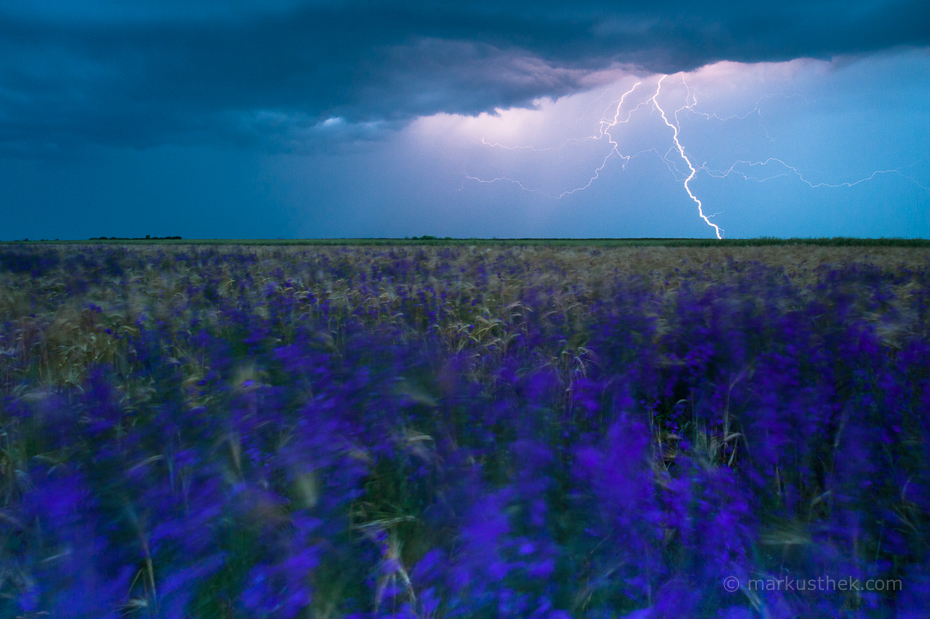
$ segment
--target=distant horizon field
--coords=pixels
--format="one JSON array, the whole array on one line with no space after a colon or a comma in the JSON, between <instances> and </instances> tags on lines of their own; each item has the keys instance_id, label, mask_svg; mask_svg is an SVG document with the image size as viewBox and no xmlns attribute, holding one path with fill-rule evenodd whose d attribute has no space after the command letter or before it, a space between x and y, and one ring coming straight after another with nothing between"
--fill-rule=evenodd
<instances>
[{"instance_id":1,"label":"distant horizon field","mask_svg":"<svg viewBox=\"0 0 930 619\"><path fill-rule=\"evenodd\" d=\"M497 246L501 245L530 246L536 245L617 247L640 246L689 247L745 247L802 245L810 246L857 247L889 247L930 248L930 239L916 238L863 238L847 237L791 238L764 237L731 239L658 237L654 238L470 238L436 237L426 236L398 238L319 238L297 239L196 239L170 238L152 239L132 238L90 239L86 240L74 239L2 240L0 245L139 245L302 246L383 246L424 245L435 246L448 245L459 246L482 245Z\"/></svg>"}]
</instances>

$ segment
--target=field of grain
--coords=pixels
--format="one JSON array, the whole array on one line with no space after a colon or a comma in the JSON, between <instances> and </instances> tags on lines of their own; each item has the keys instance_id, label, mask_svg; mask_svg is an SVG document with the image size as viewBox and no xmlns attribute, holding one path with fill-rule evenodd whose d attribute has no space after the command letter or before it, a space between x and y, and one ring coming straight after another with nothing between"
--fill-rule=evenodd
<instances>
[{"instance_id":1,"label":"field of grain","mask_svg":"<svg viewBox=\"0 0 930 619\"><path fill-rule=\"evenodd\" d=\"M930 601L930 248L813 246L700 247L402 246L244 247L239 246L0 246L0 617L451 618L923 617ZM856 580L857 587L822 584Z\"/></svg>"}]
</instances>

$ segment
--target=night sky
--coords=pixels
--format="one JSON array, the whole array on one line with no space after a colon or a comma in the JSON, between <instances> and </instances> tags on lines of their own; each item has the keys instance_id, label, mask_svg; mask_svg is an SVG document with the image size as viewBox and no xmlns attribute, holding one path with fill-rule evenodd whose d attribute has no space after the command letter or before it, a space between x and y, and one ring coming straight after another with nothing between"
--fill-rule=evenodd
<instances>
[{"instance_id":1,"label":"night sky","mask_svg":"<svg viewBox=\"0 0 930 619\"><path fill-rule=\"evenodd\" d=\"M731 2L693 3L677 1L474 2L243 0L102 0L0 1L0 240L180 235L186 238L455 237L715 237L797 236L930 237L930 4L925 0Z\"/></svg>"}]
</instances>

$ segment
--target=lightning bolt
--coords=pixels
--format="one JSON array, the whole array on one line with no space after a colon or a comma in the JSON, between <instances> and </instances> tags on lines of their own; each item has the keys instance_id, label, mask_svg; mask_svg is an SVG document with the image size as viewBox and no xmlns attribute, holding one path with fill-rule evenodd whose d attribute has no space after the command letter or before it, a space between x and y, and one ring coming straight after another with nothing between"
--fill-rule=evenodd
<instances>
[{"instance_id":1,"label":"lightning bolt","mask_svg":"<svg viewBox=\"0 0 930 619\"><path fill-rule=\"evenodd\" d=\"M726 122L732 120L745 120L752 116L756 116L759 120L759 125L765 134L768 141L774 143L774 140L769 133L765 125L762 121L763 116L760 105L763 100L777 97L790 98L799 98L807 102L807 98L801 95L795 94L786 95L781 93L764 95L757 100L754 107L749 111L742 114L734 114L727 116L721 116L716 113L711 113L701 112L695 109L697 102L697 94L706 94L690 87L683 76L682 81L693 103L688 105L686 99L686 107L681 109L687 109L690 113L701 117L708 121L713 120L717 120L721 122Z\"/></svg>"},{"instance_id":2,"label":"lightning bolt","mask_svg":"<svg viewBox=\"0 0 930 619\"><path fill-rule=\"evenodd\" d=\"M566 140L556 147L512 146L489 142L482 137L481 143L486 146L511 150L526 150L537 152L557 151L568 145L600 140L606 138L610 145L610 149L590 178L585 184L549 197L560 199L565 196L587 189L598 178L610 159L615 156L623 160L621 169L625 169L626 165L634 155L625 155L620 152L619 145L610 134L610 130L619 124L624 124L628 123L633 113L647 103L641 103L628 112L625 119L620 118L625 101L636 89L643 82L638 81L617 100L610 105L615 107L613 118L603 118L598 122L597 132L593 135L582 138L574 138ZM539 190L525 187L520 181L507 177L499 177L487 180L470 175L466 170L464 179L486 184L501 182L507 182L515 184L526 191L548 195ZM460 190L464 188L464 182Z\"/></svg>"},{"instance_id":3,"label":"lightning bolt","mask_svg":"<svg viewBox=\"0 0 930 619\"><path fill-rule=\"evenodd\" d=\"M689 196L697 205L699 215L710 227L714 228L717 239L723 239L723 232L719 226L710 221L710 218L704 214L702 202L692 192L689 184L696 174L697 170L686 155L685 150L679 139L679 128L678 113L682 110L696 105L696 100L690 93L690 89L688 99L684 108L680 108L674 113L675 123L671 123L662 107L659 104L657 98L661 91L661 85L668 75L664 75L659 79L656 91L651 100L655 107L660 113L665 124L673 130L673 142L681 157L686 163L690 171L690 173L683 183L685 190ZM688 100L692 101L689 106Z\"/></svg>"},{"instance_id":4,"label":"lightning bolt","mask_svg":"<svg viewBox=\"0 0 930 619\"><path fill-rule=\"evenodd\" d=\"M711 121L744 120L755 115L760 119L760 125L769 141L773 141L762 121L761 103L763 99L779 96L807 98L800 95L765 95L757 101L754 108L745 113L726 116L696 111L698 91L690 87L682 73L681 79L686 91L685 104L668 114L659 101L663 84L671 75L659 75L654 93L623 114L624 104L642 84L640 80L607 107L614 110L612 116L602 117L594 134L583 138L571 138L554 147L510 146L481 139L483 145L493 148L538 152L557 151L567 146L592 141L606 140L611 147L586 183L557 194L549 194L539 189L528 187L518 180L506 176L484 179L465 173L460 192L468 180L487 185L502 182L515 184L522 190L557 199L586 190L598 179L610 160L615 157L622 160L621 171L636 156L652 151L664 162L697 207L699 217L713 229L717 239L724 239L724 229L710 220L723 212L705 215L703 203L692 190L691 183L700 171L712 178L721 179L733 175L760 183L780 177L792 176L812 188L849 188L872 180L881 175L898 175L926 191L930 189L899 169L878 170L866 177L853 181L834 183L811 181L797 168L776 157L771 157L762 161L739 160L722 170L708 168L706 164L695 166L680 139L681 128L679 114L685 111ZM652 108L659 113L665 126L672 130L672 144L663 155L654 147L631 154L623 154L617 141L610 131L629 123L634 113L644 107ZM773 165L780 166L780 172L764 177L756 175L750 171L755 168L765 169ZM673 153L688 166L686 175L669 156Z\"/></svg>"},{"instance_id":5,"label":"lightning bolt","mask_svg":"<svg viewBox=\"0 0 930 619\"><path fill-rule=\"evenodd\" d=\"M459 189L459 191L463 191L465 181L472 181L483 184L493 184L499 182L508 182L516 185L525 191L532 193L539 193L545 195L540 190L527 187L517 180L507 177L498 177L490 180L484 179L470 175L465 169L464 171L464 178L462 184Z\"/></svg>"},{"instance_id":6,"label":"lightning bolt","mask_svg":"<svg viewBox=\"0 0 930 619\"><path fill-rule=\"evenodd\" d=\"M881 175L891 174L899 176L913 183L922 190L930 191L928 187L923 185L916 179L904 173L899 169L878 170L865 177L858 180L838 183L814 182L806 178L800 170L775 157L771 157L763 161L754 162L742 160L734 162L727 170L715 170L702 166L701 170L705 171L708 175L714 178L726 178L732 174L737 175L746 180L752 180L760 183L777 178L793 175L801 182L813 188L849 188L872 180ZM774 163L783 167L784 171L778 174L761 178L735 169L739 166L746 166L752 168L760 166L764 167Z\"/></svg>"},{"instance_id":7,"label":"lightning bolt","mask_svg":"<svg viewBox=\"0 0 930 619\"><path fill-rule=\"evenodd\" d=\"M616 103L615 113L612 120L602 118L598 125L598 133L590 139L598 140L606 137L612 147L601 163L595 170L593 175L585 185L563 192L556 197L559 198L585 190L597 179L611 157L616 156L624 160L620 169L624 169L634 155L623 155L619 149L619 145L614 139L609 130L620 124L628 123L633 113L643 106L643 102L628 112L625 120L620 120L620 116L624 102L628 96L632 94L641 83L639 81L626 91Z\"/></svg>"},{"instance_id":8,"label":"lightning bolt","mask_svg":"<svg viewBox=\"0 0 930 619\"><path fill-rule=\"evenodd\" d=\"M673 130L673 142L681 157L688 164L689 174L683 183L684 189L697 206L699 215L709 226L713 228L718 239L723 239L723 230L709 219L720 213L710 216L704 215L702 202L695 196L690 187L690 183L697 171L686 154L679 138L680 127L677 116L680 111L693 108L697 101L689 89L685 107L675 110L675 124L671 123L657 99L661 91L662 82L669 76L663 74L658 81L655 92L652 96L628 111L625 118L621 118L625 101L643 82L638 81L610 106L614 107L613 117L600 119L595 134L586 138L566 140L557 147L538 148L533 146L508 146L498 143L491 143L482 138L481 143L487 146L513 150L527 150L538 152L558 150L567 145L586 141L606 139L611 147L586 184L562 192L551 197L558 199L587 189L597 180L611 158L618 157L624 161L620 169L624 169L633 157L646 152L658 152L652 149L628 155L621 153L619 145L610 131L619 125L627 124L638 109L651 104L659 112L665 124ZM504 176L491 179L483 179L470 175L466 170L461 191L464 187L464 182L468 180L486 184L505 182L514 184L526 191L536 193L544 193L537 189L529 188L516 179ZM677 169L668 159L667 155L660 155L674 173Z\"/></svg>"}]
</instances>

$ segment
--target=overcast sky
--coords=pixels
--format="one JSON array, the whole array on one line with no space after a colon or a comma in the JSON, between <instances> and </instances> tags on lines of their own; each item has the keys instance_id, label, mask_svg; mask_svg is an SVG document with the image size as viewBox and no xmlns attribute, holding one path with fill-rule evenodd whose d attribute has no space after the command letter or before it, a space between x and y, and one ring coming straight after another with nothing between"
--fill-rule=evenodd
<instances>
[{"instance_id":1,"label":"overcast sky","mask_svg":"<svg viewBox=\"0 0 930 619\"><path fill-rule=\"evenodd\" d=\"M100 0L28 2L0 0L0 239L179 235L189 238L397 237L427 234L462 237L638 237L871 236L930 237L930 4L925 0L732 2L618 1L457 2L250 0Z\"/></svg>"}]
</instances>

